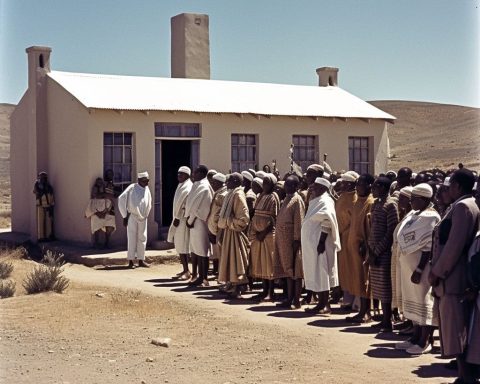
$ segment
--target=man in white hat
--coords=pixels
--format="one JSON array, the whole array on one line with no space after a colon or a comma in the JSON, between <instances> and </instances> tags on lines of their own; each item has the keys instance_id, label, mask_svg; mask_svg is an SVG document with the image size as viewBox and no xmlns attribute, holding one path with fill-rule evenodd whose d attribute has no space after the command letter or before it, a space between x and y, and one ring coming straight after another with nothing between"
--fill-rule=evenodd
<instances>
[{"instance_id":1,"label":"man in white hat","mask_svg":"<svg viewBox=\"0 0 480 384\"><path fill-rule=\"evenodd\" d=\"M133 260L137 258L139 267L149 267L145 262L145 252L147 241L147 218L150 212L152 204L151 194L148 186L149 180L149 176L148 172L142 172L138 174L137 183L133 183L127 187L123 193L118 197L118 205L121 216L124 218L124 225L127 226L128 250L127 258L129 262L129 267L133 269L134 265Z\"/></svg>"},{"instance_id":2,"label":"man in white hat","mask_svg":"<svg viewBox=\"0 0 480 384\"><path fill-rule=\"evenodd\" d=\"M183 270L174 277L175 278L183 280L187 280L191 277L188 266L189 242L189 230L186 225L185 210L185 203L188 195L192 188L192 182L190 179L191 171L189 167L185 166L181 166L178 170L177 177L179 183L175 192L173 203L173 220L170 227L167 240L170 242L175 244L175 249L179 255L182 264Z\"/></svg>"},{"instance_id":3,"label":"man in white hat","mask_svg":"<svg viewBox=\"0 0 480 384\"><path fill-rule=\"evenodd\" d=\"M208 254L210 245L208 234L207 220L210 210L211 203L213 198L213 191L207 178L208 168L200 164L194 172L194 182L185 204L185 214L187 226L190 230L190 250L192 262L192 269L193 275L190 285L194 286L203 285L208 285L207 277L209 264ZM198 278L194 279L198 266Z\"/></svg>"},{"instance_id":4,"label":"man in white hat","mask_svg":"<svg viewBox=\"0 0 480 384\"><path fill-rule=\"evenodd\" d=\"M217 242L217 235L219 231L218 226L219 214L223 204L223 202L227 193L227 188L225 184L227 176L221 173L217 173L213 176L211 184L214 193L209 215L207 219L207 223L209 234L209 239L212 246L212 258L214 276L218 274L219 261L221 254L221 250L220 246Z\"/></svg>"},{"instance_id":5,"label":"man in white hat","mask_svg":"<svg viewBox=\"0 0 480 384\"><path fill-rule=\"evenodd\" d=\"M306 289L318 293L319 301L315 307L306 309L307 312L314 313L322 313L326 314L331 313L328 302L329 290L333 287L338 286L337 253L341 248L334 202L330 194L331 185L329 181L321 177L317 177L312 187L312 194L306 214L302 224L301 233L302 256L305 284Z\"/></svg>"}]
</instances>

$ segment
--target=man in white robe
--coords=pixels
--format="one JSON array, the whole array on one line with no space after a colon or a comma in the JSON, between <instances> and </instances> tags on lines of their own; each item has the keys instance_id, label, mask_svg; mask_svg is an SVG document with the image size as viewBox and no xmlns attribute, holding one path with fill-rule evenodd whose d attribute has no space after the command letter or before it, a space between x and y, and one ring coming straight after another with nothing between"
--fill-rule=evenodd
<instances>
[{"instance_id":1,"label":"man in white robe","mask_svg":"<svg viewBox=\"0 0 480 384\"><path fill-rule=\"evenodd\" d=\"M127 226L128 249L127 258L129 261L129 267L133 269L134 265L133 260L138 258L138 267L149 267L145 262L145 252L147 241L147 218L150 212L152 204L152 200L150 191L148 187L149 179L148 172L143 172L138 174L138 178L137 183L133 183L127 187L123 193L118 197L118 205L121 216L124 218L124 225Z\"/></svg>"},{"instance_id":2,"label":"man in white robe","mask_svg":"<svg viewBox=\"0 0 480 384\"><path fill-rule=\"evenodd\" d=\"M321 313L326 314L331 312L328 303L329 289L339 285L337 263L337 253L341 248L334 202L329 193L331 186L329 181L321 177L317 177L311 188L312 193L302 226L301 233L301 239L304 275L306 289L318 293L319 301L315 307L306 309L307 312L314 313Z\"/></svg>"},{"instance_id":3,"label":"man in white robe","mask_svg":"<svg viewBox=\"0 0 480 384\"><path fill-rule=\"evenodd\" d=\"M192 269L193 275L190 285L195 286L201 285L208 286L208 282L207 278L209 263L208 254L210 246L208 231L207 221L213 197L213 191L207 178L208 170L206 166L200 165L194 172L194 182L186 200L185 209L186 224L190 231L190 242L189 244L192 262ZM198 278L193 280L196 273L196 268L198 264Z\"/></svg>"},{"instance_id":4,"label":"man in white robe","mask_svg":"<svg viewBox=\"0 0 480 384\"><path fill-rule=\"evenodd\" d=\"M177 176L179 183L175 192L173 203L173 220L168 233L167 242L174 243L176 252L179 254L183 269L184 270L173 277L176 279L187 280L191 277L188 265L189 243L189 230L186 225L185 208L186 199L192 188L192 181L190 180L191 170L186 165L179 168Z\"/></svg>"}]
</instances>

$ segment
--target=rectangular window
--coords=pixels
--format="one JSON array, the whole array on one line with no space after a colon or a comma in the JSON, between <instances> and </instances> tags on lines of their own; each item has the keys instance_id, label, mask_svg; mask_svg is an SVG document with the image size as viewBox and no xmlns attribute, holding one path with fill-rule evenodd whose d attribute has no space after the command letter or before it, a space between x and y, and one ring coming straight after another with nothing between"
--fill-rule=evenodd
<instances>
[{"instance_id":1,"label":"rectangular window","mask_svg":"<svg viewBox=\"0 0 480 384\"><path fill-rule=\"evenodd\" d=\"M158 137L200 137L200 124L190 123L155 123L155 136Z\"/></svg>"},{"instance_id":2,"label":"rectangular window","mask_svg":"<svg viewBox=\"0 0 480 384\"><path fill-rule=\"evenodd\" d=\"M349 162L349 170L353 170L360 174L365 173L373 173L373 165L372 161L373 157L371 151L373 148L373 137L349 137L348 140Z\"/></svg>"},{"instance_id":3,"label":"rectangular window","mask_svg":"<svg viewBox=\"0 0 480 384\"><path fill-rule=\"evenodd\" d=\"M232 172L240 172L246 170L250 168L255 169L257 164L257 135L239 134L231 134L231 162Z\"/></svg>"},{"instance_id":4,"label":"rectangular window","mask_svg":"<svg viewBox=\"0 0 480 384\"><path fill-rule=\"evenodd\" d=\"M313 164L318 162L317 137L312 135L293 135L292 140L293 146L293 156L295 163L302 167L302 170L305 171L309 165Z\"/></svg>"},{"instance_id":5,"label":"rectangular window","mask_svg":"<svg viewBox=\"0 0 480 384\"><path fill-rule=\"evenodd\" d=\"M114 173L114 185L123 191L125 188L133 182L133 133L117 132L104 132L104 139L103 151L104 161L104 171L111 169Z\"/></svg>"}]
</instances>

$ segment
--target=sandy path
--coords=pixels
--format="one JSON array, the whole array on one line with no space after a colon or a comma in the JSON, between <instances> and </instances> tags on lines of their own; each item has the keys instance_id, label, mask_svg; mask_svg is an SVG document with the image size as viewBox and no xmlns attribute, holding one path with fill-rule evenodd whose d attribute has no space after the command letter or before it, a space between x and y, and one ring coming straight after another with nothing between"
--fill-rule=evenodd
<instances>
[{"instance_id":1,"label":"sandy path","mask_svg":"<svg viewBox=\"0 0 480 384\"><path fill-rule=\"evenodd\" d=\"M93 269L78 265L66 265L65 275L73 281L93 285L125 289L138 289L149 295L167 297L194 309L199 307L225 317L265 325L297 334L299 338L307 338L324 351L324 356L312 356L312 360L321 359L323 369L328 369L341 376L339 382L365 382L366 376L370 382L390 381L394 377L401 382L414 382L437 383L451 382L452 372L441 368L444 361L440 359L438 354L430 354L414 358L393 349L394 343L399 340L398 336L390 334L374 335L368 325L358 327L349 325L343 321L345 314L335 314L330 317L306 317L302 311L281 311L269 304L254 305L248 301L232 304L225 301L217 294L215 289L191 290L185 289L181 282L173 282L170 278L179 268L175 265L158 265L148 269Z\"/></svg>"}]
</instances>

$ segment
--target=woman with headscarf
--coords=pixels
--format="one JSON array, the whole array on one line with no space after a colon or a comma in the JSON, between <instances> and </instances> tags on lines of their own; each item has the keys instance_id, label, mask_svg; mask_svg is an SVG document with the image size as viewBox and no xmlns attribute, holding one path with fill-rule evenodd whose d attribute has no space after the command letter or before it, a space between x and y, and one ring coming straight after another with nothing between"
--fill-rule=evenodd
<instances>
[{"instance_id":1,"label":"woman with headscarf","mask_svg":"<svg viewBox=\"0 0 480 384\"><path fill-rule=\"evenodd\" d=\"M404 316L415 324L415 331L412 337L405 342L396 344L396 348L406 350L408 354L417 355L429 352L432 347L430 340L432 336L434 324L433 319L433 298L428 278L430 269L429 260L431 255L432 235L435 225L440 221L440 217L433 207L431 202L433 195L432 187L425 183L421 183L412 188L411 197L412 213L405 218L401 223L397 233L397 240L400 253L402 304Z\"/></svg>"}]
</instances>

